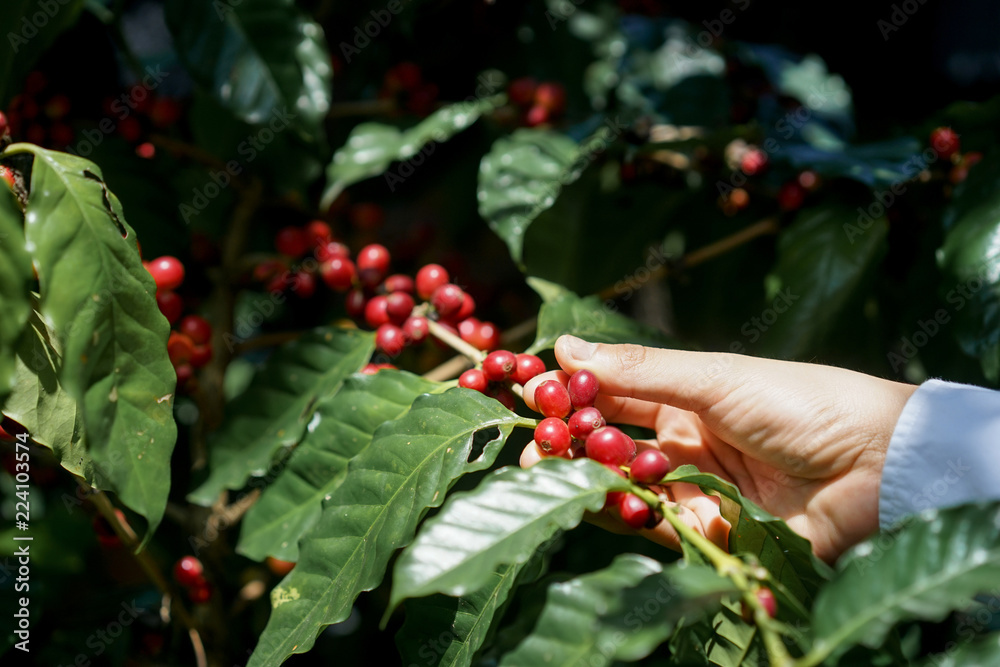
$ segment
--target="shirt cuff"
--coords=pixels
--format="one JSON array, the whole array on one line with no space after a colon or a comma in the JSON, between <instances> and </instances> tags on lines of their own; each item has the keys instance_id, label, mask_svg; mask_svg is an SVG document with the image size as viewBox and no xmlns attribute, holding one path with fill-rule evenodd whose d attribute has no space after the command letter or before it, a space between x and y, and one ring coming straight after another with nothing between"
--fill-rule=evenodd
<instances>
[{"instance_id":1,"label":"shirt cuff","mask_svg":"<svg viewBox=\"0 0 1000 667\"><path fill-rule=\"evenodd\" d=\"M943 508L970 502L1000 499L1000 392L969 385L930 380L923 384L911 395L900 416L891 438L882 474L879 498L879 525L884 529L911 515L930 508Z\"/></svg>"}]
</instances>

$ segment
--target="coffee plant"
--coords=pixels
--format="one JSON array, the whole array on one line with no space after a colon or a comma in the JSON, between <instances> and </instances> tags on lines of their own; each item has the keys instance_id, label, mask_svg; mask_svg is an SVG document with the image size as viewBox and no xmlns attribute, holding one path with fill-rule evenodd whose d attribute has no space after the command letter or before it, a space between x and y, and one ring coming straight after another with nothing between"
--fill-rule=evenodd
<instances>
[{"instance_id":1,"label":"coffee plant","mask_svg":"<svg viewBox=\"0 0 1000 667\"><path fill-rule=\"evenodd\" d=\"M1000 662L996 617L1000 572L1000 505L980 504L925 512L859 544L831 565L814 556L810 543L730 482L648 448L645 429L609 422L596 406L602 378L584 371L547 377L524 403L524 385L556 364L551 349L563 333L598 342L729 352L834 364L913 383L936 376L995 388L1000 380L1000 103L991 90L947 84L939 71L920 71L937 8L917 3L837 9L828 34L793 3L723 2L684 9L648 0L297 2L290 0L6 0L0 10L6 45L0 52L0 436L4 461L0 584L6 603L2 664L264 666L295 664L507 665L994 665ZM669 500L680 482L717 497L731 530L720 545L691 528ZM642 537L664 521L681 536L680 554ZM528 469L517 458L532 439L546 456ZM884 56L896 73L865 70Z\"/></svg>"}]
</instances>

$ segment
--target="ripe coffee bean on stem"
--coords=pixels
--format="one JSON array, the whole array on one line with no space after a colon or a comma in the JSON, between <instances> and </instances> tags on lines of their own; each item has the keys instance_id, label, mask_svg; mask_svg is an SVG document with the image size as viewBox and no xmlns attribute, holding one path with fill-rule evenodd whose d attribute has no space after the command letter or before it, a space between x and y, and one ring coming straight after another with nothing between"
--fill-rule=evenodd
<instances>
[{"instance_id":1,"label":"ripe coffee bean on stem","mask_svg":"<svg viewBox=\"0 0 1000 667\"><path fill-rule=\"evenodd\" d=\"M192 603L199 604L207 603L211 599L212 593L211 585L207 582L203 582L202 584L194 586L188 590L188 596Z\"/></svg>"},{"instance_id":2,"label":"ripe coffee bean on stem","mask_svg":"<svg viewBox=\"0 0 1000 667\"><path fill-rule=\"evenodd\" d=\"M346 257L334 256L322 263L320 267L320 274L326 284L332 289L339 291L345 291L351 288L354 279L356 274L356 269L354 263Z\"/></svg>"},{"instance_id":3,"label":"ripe coffee bean on stem","mask_svg":"<svg viewBox=\"0 0 1000 667\"><path fill-rule=\"evenodd\" d=\"M369 287L374 287L380 283L388 273L390 262L390 255L388 250L380 244L371 244L361 249L356 258L356 264L359 277L362 283Z\"/></svg>"},{"instance_id":4,"label":"ripe coffee bean on stem","mask_svg":"<svg viewBox=\"0 0 1000 667\"><path fill-rule=\"evenodd\" d=\"M364 313L366 323L372 328L376 329L382 325L390 322L390 317L388 311L388 300L386 296L382 295L376 295L367 302Z\"/></svg>"},{"instance_id":5,"label":"ripe coffee bean on stem","mask_svg":"<svg viewBox=\"0 0 1000 667\"><path fill-rule=\"evenodd\" d=\"M386 293L403 292L412 295L415 290L415 284L412 278L404 274L394 274L386 278L383 287Z\"/></svg>"},{"instance_id":6,"label":"ripe coffee bean on stem","mask_svg":"<svg viewBox=\"0 0 1000 667\"><path fill-rule=\"evenodd\" d=\"M638 453L630 466L630 476L632 480L645 484L658 484L666 474L670 472L671 467L669 459L659 450L649 449Z\"/></svg>"},{"instance_id":7,"label":"ripe coffee bean on stem","mask_svg":"<svg viewBox=\"0 0 1000 667\"><path fill-rule=\"evenodd\" d=\"M449 318L455 315L460 311L465 298L464 292L456 285L450 283L446 283L435 290L431 297L431 303L435 309L442 318Z\"/></svg>"},{"instance_id":8,"label":"ripe coffee bean on stem","mask_svg":"<svg viewBox=\"0 0 1000 667\"><path fill-rule=\"evenodd\" d=\"M190 357L190 363L193 368L200 368L206 365L210 362L213 355L213 349L210 343L206 343L202 345L195 345Z\"/></svg>"},{"instance_id":9,"label":"ripe coffee bean on stem","mask_svg":"<svg viewBox=\"0 0 1000 667\"><path fill-rule=\"evenodd\" d=\"M384 323L378 327L376 334L376 347L390 356L396 356L401 353L405 346L406 338L402 328L390 323Z\"/></svg>"},{"instance_id":10,"label":"ripe coffee bean on stem","mask_svg":"<svg viewBox=\"0 0 1000 667\"><path fill-rule=\"evenodd\" d=\"M411 295L405 292L393 292L386 297L386 308L389 318L394 324L401 325L407 320L412 312L415 304Z\"/></svg>"},{"instance_id":11,"label":"ripe coffee bean on stem","mask_svg":"<svg viewBox=\"0 0 1000 667\"><path fill-rule=\"evenodd\" d=\"M602 463L619 466L627 465L636 457L636 446L633 440L626 434L614 426L606 426L594 430L586 439L586 451L587 457Z\"/></svg>"},{"instance_id":12,"label":"ripe coffee bean on stem","mask_svg":"<svg viewBox=\"0 0 1000 667\"><path fill-rule=\"evenodd\" d=\"M156 298L158 308L170 324L175 323L183 312L183 299L173 291L167 290L157 291Z\"/></svg>"},{"instance_id":13,"label":"ripe coffee bean on stem","mask_svg":"<svg viewBox=\"0 0 1000 667\"><path fill-rule=\"evenodd\" d=\"M188 587L196 586L204 583L204 569L202 564L199 559L193 556L184 556L176 562L173 570L173 574L176 581L183 586Z\"/></svg>"},{"instance_id":14,"label":"ripe coffee bean on stem","mask_svg":"<svg viewBox=\"0 0 1000 667\"><path fill-rule=\"evenodd\" d=\"M597 379L590 371L584 370L579 370L570 377L567 387L573 408L578 410L583 408L592 406L597 396L599 389L599 384Z\"/></svg>"},{"instance_id":15,"label":"ripe coffee bean on stem","mask_svg":"<svg viewBox=\"0 0 1000 667\"><path fill-rule=\"evenodd\" d=\"M486 395L497 400L509 410L513 411L516 406L516 402L514 394L508 387L501 385L495 385L487 389Z\"/></svg>"},{"instance_id":16,"label":"ripe coffee bean on stem","mask_svg":"<svg viewBox=\"0 0 1000 667\"><path fill-rule=\"evenodd\" d=\"M563 420L553 417L549 417L542 420L534 430L534 440L543 451L554 456L561 456L570 450L571 438L569 429Z\"/></svg>"},{"instance_id":17,"label":"ripe coffee bean on stem","mask_svg":"<svg viewBox=\"0 0 1000 667\"><path fill-rule=\"evenodd\" d=\"M538 410L547 417L565 418L571 412L571 404L569 394L565 386L555 380L548 380L543 382L535 389L534 398Z\"/></svg>"},{"instance_id":18,"label":"ripe coffee bean on stem","mask_svg":"<svg viewBox=\"0 0 1000 667\"><path fill-rule=\"evenodd\" d=\"M461 338L475 347L480 350L487 351L494 350L499 346L500 338L500 331L492 322L482 322L474 317L470 317L459 322L458 327L459 334Z\"/></svg>"},{"instance_id":19,"label":"ripe coffee bean on stem","mask_svg":"<svg viewBox=\"0 0 1000 667\"><path fill-rule=\"evenodd\" d=\"M188 315L181 320L179 327L180 332L187 335L195 345L202 345L206 343L211 339L212 329L211 324L205 319L197 315Z\"/></svg>"},{"instance_id":20,"label":"ripe coffee bean on stem","mask_svg":"<svg viewBox=\"0 0 1000 667\"><path fill-rule=\"evenodd\" d=\"M435 291L440 287L449 283L450 277L446 269L438 264L429 264L422 267L417 273L415 283L417 295L424 300L430 300Z\"/></svg>"},{"instance_id":21,"label":"ripe coffee bean on stem","mask_svg":"<svg viewBox=\"0 0 1000 667\"><path fill-rule=\"evenodd\" d=\"M487 355L483 362L482 367L484 373L488 380L496 382L501 382L509 378L516 368L516 356L512 352L505 350L497 350Z\"/></svg>"},{"instance_id":22,"label":"ripe coffee bean on stem","mask_svg":"<svg viewBox=\"0 0 1000 667\"><path fill-rule=\"evenodd\" d=\"M407 340L414 344L424 341L427 337L429 333L429 326L426 318L421 316L409 317L404 323L402 327Z\"/></svg>"},{"instance_id":23,"label":"ripe coffee bean on stem","mask_svg":"<svg viewBox=\"0 0 1000 667\"><path fill-rule=\"evenodd\" d=\"M349 317L359 321L363 317L367 306L368 299L362 290L358 289L353 289L347 295L345 301L345 309Z\"/></svg>"},{"instance_id":24,"label":"ripe coffee bean on stem","mask_svg":"<svg viewBox=\"0 0 1000 667\"><path fill-rule=\"evenodd\" d=\"M330 241L324 241L316 245L314 254L320 262L326 262L335 258L350 259L350 250L345 244L332 240Z\"/></svg>"},{"instance_id":25,"label":"ripe coffee bean on stem","mask_svg":"<svg viewBox=\"0 0 1000 667\"><path fill-rule=\"evenodd\" d=\"M183 265L177 258L170 256L164 256L153 260L147 264L147 270L152 276L158 290L175 290L183 283L185 272Z\"/></svg>"},{"instance_id":26,"label":"ripe coffee bean on stem","mask_svg":"<svg viewBox=\"0 0 1000 667\"><path fill-rule=\"evenodd\" d=\"M772 591L769 588L763 587L754 592L758 602L770 618L775 618L777 611L777 601ZM750 623L754 622L754 613L751 607L745 601L741 601L741 616L745 622Z\"/></svg>"},{"instance_id":27,"label":"ripe coffee bean on stem","mask_svg":"<svg viewBox=\"0 0 1000 667\"><path fill-rule=\"evenodd\" d=\"M474 299L467 293L463 292L463 300L460 309L452 317L457 323L468 318L474 314L476 306Z\"/></svg>"},{"instance_id":28,"label":"ripe coffee bean on stem","mask_svg":"<svg viewBox=\"0 0 1000 667\"><path fill-rule=\"evenodd\" d=\"M459 386L475 390L486 394L489 384L487 378L481 369L469 369L461 374L458 381Z\"/></svg>"},{"instance_id":29,"label":"ripe coffee bean on stem","mask_svg":"<svg viewBox=\"0 0 1000 667\"><path fill-rule=\"evenodd\" d=\"M951 127L939 127L932 131L930 138L931 147L936 151L941 159L947 160L960 151L961 143L958 135Z\"/></svg>"},{"instance_id":30,"label":"ripe coffee bean on stem","mask_svg":"<svg viewBox=\"0 0 1000 667\"><path fill-rule=\"evenodd\" d=\"M651 510L645 501L637 495L630 493L625 493L619 499L618 506L619 512L624 523L634 529L639 529L645 527L651 515Z\"/></svg>"},{"instance_id":31,"label":"ripe coffee bean on stem","mask_svg":"<svg viewBox=\"0 0 1000 667\"><path fill-rule=\"evenodd\" d=\"M600 411L593 407L586 407L573 413L568 422L568 426L571 436L580 441L585 441L593 431L606 425L605 420Z\"/></svg>"},{"instance_id":32,"label":"ripe coffee bean on stem","mask_svg":"<svg viewBox=\"0 0 1000 667\"><path fill-rule=\"evenodd\" d=\"M305 231L309 244L314 247L318 248L322 245L332 241L332 231L329 225L325 221L319 220L313 220L306 226Z\"/></svg>"},{"instance_id":33,"label":"ripe coffee bean on stem","mask_svg":"<svg viewBox=\"0 0 1000 667\"><path fill-rule=\"evenodd\" d=\"M310 240L306 231L302 228L291 226L286 226L279 230L276 235L274 241L275 247L279 253L290 257L297 258L303 255L309 250L310 244Z\"/></svg>"},{"instance_id":34,"label":"ripe coffee bean on stem","mask_svg":"<svg viewBox=\"0 0 1000 667\"><path fill-rule=\"evenodd\" d=\"M606 494L605 505L604 503L603 509L607 510L613 507L617 507L621 499L627 492L619 491L611 491ZM607 468L624 479L626 476L623 470L617 466L606 465ZM574 452L574 457L576 457L578 453Z\"/></svg>"},{"instance_id":35,"label":"ripe coffee bean on stem","mask_svg":"<svg viewBox=\"0 0 1000 667\"><path fill-rule=\"evenodd\" d=\"M194 344L188 336L182 333L176 332L171 332L168 339L167 346L168 355L172 364L176 367L190 360L194 350Z\"/></svg>"},{"instance_id":36,"label":"ripe coffee bean on stem","mask_svg":"<svg viewBox=\"0 0 1000 667\"><path fill-rule=\"evenodd\" d=\"M523 386L531 379L546 371L544 363L540 358L534 355L525 353L516 354L517 366L512 377L515 382Z\"/></svg>"}]
</instances>

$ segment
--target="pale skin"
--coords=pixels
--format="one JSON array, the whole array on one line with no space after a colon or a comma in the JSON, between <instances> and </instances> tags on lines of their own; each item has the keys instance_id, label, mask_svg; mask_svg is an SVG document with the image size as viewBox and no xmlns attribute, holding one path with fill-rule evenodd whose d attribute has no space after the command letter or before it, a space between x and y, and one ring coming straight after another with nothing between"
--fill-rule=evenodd
<instances>
[{"instance_id":1,"label":"pale skin","mask_svg":"<svg viewBox=\"0 0 1000 667\"><path fill-rule=\"evenodd\" d=\"M829 562L878 529L878 496L882 469L892 432L906 402L917 387L830 366L770 360L739 355L655 349L631 345L590 344L568 335L556 341L555 356L563 371L551 371L528 382L523 393L528 405L534 409L533 392L540 382L585 368L595 374L602 390L596 404L610 424L630 424L653 429L657 438L638 443L640 447L659 447L676 466L689 463L734 483L742 493L771 513L786 520L793 529L811 541L816 555ZM668 492L680 507L683 520L721 547L727 544L729 525L720 515L718 500L704 494L694 485L676 484ZM667 521L663 521L654 529L640 532L658 543L678 549L678 537ZM523 451L520 464L526 468L540 460L542 453L533 441ZM616 519L608 514L592 517L594 522L619 532L628 530Z\"/></svg>"}]
</instances>

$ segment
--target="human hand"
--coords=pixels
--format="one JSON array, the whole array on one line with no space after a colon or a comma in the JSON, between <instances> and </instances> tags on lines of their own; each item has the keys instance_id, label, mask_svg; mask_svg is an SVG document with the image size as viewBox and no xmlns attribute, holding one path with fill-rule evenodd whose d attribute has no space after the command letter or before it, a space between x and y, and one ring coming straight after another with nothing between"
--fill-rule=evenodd
<instances>
[{"instance_id":1,"label":"human hand","mask_svg":"<svg viewBox=\"0 0 1000 667\"><path fill-rule=\"evenodd\" d=\"M746 496L811 541L816 555L831 563L845 550L877 530L879 487L884 460L895 424L906 402L917 387L833 367L721 353L686 352L629 345L590 344L571 336L562 336L555 345L556 359L567 374L586 368L598 378L602 390L596 404L608 422L628 424L654 429L657 438L636 444L660 448L675 466L689 463L735 484ZM675 484L669 490L681 509L681 518L715 543L726 546L729 525L720 515L718 499L704 494L695 485ZM657 542L678 548L678 536L665 520L654 529L640 531ZM533 441L522 452L521 465L528 468L544 455ZM525 401L534 409L533 393L539 383L554 376L551 372L534 378L524 388ZM597 522L608 525L610 517Z\"/></svg>"}]
</instances>

